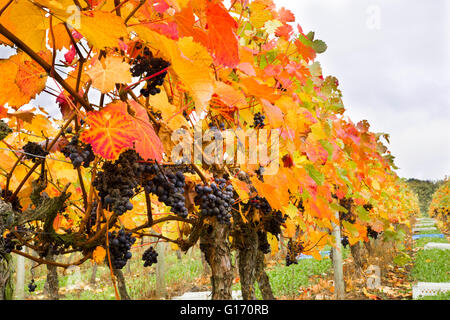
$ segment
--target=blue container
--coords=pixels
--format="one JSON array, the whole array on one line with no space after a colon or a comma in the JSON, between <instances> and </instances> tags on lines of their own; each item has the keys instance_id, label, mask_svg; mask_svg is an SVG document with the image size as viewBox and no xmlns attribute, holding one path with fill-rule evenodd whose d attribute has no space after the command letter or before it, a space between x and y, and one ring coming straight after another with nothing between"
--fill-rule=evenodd
<instances>
[{"instance_id":1,"label":"blue container","mask_svg":"<svg viewBox=\"0 0 450 320\"><path fill-rule=\"evenodd\" d=\"M313 257L314 256L303 254L299 254L301 255L297 256L297 260L308 259L312 259ZM322 257L327 256L329 256L330 252L330 250L324 250L326 251L321 251L320 253Z\"/></svg>"},{"instance_id":2,"label":"blue container","mask_svg":"<svg viewBox=\"0 0 450 320\"><path fill-rule=\"evenodd\" d=\"M421 238L443 238L445 237L444 234L421 234L417 235L413 235L412 238L413 240Z\"/></svg>"}]
</instances>

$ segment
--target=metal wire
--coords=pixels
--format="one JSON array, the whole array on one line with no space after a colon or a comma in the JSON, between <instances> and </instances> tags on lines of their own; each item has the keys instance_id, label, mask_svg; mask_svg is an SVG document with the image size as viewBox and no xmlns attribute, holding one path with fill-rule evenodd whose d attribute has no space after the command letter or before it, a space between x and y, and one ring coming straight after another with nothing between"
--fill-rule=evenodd
<instances>
[{"instance_id":1,"label":"metal wire","mask_svg":"<svg viewBox=\"0 0 450 320\"><path fill-rule=\"evenodd\" d=\"M50 157L42 156L29 153L26 152L22 150L15 150L7 148L0 148L1 150L5 150L13 152L17 152L21 153L35 157L39 158L48 159L56 161L58 161L71 164L71 162L64 160L54 158Z\"/></svg>"}]
</instances>

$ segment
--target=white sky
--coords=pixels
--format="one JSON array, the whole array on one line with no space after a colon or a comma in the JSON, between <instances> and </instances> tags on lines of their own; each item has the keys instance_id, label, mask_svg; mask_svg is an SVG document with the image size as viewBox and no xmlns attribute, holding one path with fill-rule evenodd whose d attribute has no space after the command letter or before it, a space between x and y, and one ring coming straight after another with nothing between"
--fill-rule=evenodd
<instances>
[{"instance_id":1,"label":"white sky","mask_svg":"<svg viewBox=\"0 0 450 320\"><path fill-rule=\"evenodd\" d=\"M398 174L403 177L425 179L441 179L450 174L450 62L450 0L300 0L296 1L274 0L277 8L284 7L291 10L295 15L304 32L315 31L315 36L328 44L328 50L316 58L321 63L324 75L335 75L339 80L347 113L354 122L366 119L370 122L372 131L389 133L391 142L389 149L396 158L395 163L399 167Z\"/></svg>"}]
</instances>

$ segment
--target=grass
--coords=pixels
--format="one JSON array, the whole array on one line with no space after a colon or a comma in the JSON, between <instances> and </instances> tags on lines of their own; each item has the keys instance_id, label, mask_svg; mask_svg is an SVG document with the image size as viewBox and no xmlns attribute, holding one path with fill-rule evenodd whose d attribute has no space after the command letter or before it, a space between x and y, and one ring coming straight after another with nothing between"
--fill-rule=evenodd
<instances>
[{"instance_id":1,"label":"grass","mask_svg":"<svg viewBox=\"0 0 450 320\"><path fill-rule=\"evenodd\" d=\"M434 249L430 249L428 250L421 250L416 254L414 267L411 271L411 276L415 281L428 282L450 282L450 251L446 250Z\"/></svg>"},{"instance_id":2,"label":"grass","mask_svg":"<svg viewBox=\"0 0 450 320\"><path fill-rule=\"evenodd\" d=\"M410 275L414 282L450 282L450 250L432 249L424 250L423 248L428 242L448 243L447 239L443 238L433 238L421 238L414 241L414 247L419 249L416 254L413 268ZM450 300L450 292L448 292L433 296L422 297L420 300ZM426 231L420 234L440 233L440 230L432 232Z\"/></svg>"}]
</instances>

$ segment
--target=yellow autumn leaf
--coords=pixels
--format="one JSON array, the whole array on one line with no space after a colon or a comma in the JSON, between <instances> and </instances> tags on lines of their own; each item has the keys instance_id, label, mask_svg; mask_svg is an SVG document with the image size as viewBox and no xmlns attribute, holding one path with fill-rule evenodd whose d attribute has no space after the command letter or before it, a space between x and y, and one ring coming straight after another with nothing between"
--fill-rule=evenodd
<instances>
[{"instance_id":1,"label":"yellow autumn leaf","mask_svg":"<svg viewBox=\"0 0 450 320\"><path fill-rule=\"evenodd\" d=\"M269 245L270 243L271 250L271 254L272 256L276 254L279 250L278 244L278 240L276 236L272 235L271 233L267 233L267 238Z\"/></svg>"},{"instance_id":2,"label":"yellow autumn leaf","mask_svg":"<svg viewBox=\"0 0 450 320\"><path fill-rule=\"evenodd\" d=\"M114 13L101 11L91 11L87 13L82 12L80 16L79 27L77 30L97 49L103 49L106 47L118 47L120 38L127 39L128 35L123 19Z\"/></svg>"},{"instance_id":3,"label":"yellow autumn leaf","mask_svg":"<svg viewBox=\"0 0 450 320\"><path fill-rule=\"evenodd\" d=\"M132 78L130 70L130 65L127 63L122 61L122 58L118 57L108 56L104 62L104 66L101 61L97 60L93 67L86 72L92 80L92 84L95 88L100 90L103 94L115 89L115 83L128 83L132 81Z\"/></svg>"},{"instance_id":4,"label":"yellow autumn leaf","mask_svg":"<svg viewBox=\"0 0 450 320\"><path fill-rule=\"evenodd\" d=\"M381 188L379 182L376 180L372 180L372 187L376 190L380 190Z\"/></svg>"},{"instance_id":5,"label":"yellow autumn leaf","mask_svg":"<svg viewBox=\"0 0 450 320\"><path fill-rule=\"evenodd\" d=\"M316 141L323 139L327 139L327 135L326 135L320 122L318 122L310 126L311 130L311 132L309 135L310 138Z\"/></svg>"},{"instance_id":6,"label":"yellow autumn leaf","mask_svg":"<svg viewBox=\"0 0 450 320\"><path fill-rule=\"evenodd\" d=\"M267 5L264 0L257 0L252 2L251 1L250 8L250 22L253 26L255 28L259 28L263 27L265 23L273 18L272 10L268 10Z\"/></svg>"},{"instance_id":7,"label":"yellow autumn leaf","mask_svg":"<svg viewBox=\"0 0 450 320\"><path fill-rule=\"evenodd\" d=\"M46 50L46 31L49 25L49 18L45 16L47 13L28 0L17 0L10 4L0 17L0 23L32 49L37 52ZM3 8L9 1L3 0L0 3L0 8ZM10 44L9 40L1 36L0 41Z\"/></svg>"},{"instance_id":8,"label":"yellow autumn leaf","mask_svg":"<svg viewBox=\"0 0 450 320\"><path fill-rule=\"evenodd\" d=\"M287 214L289 217L289 218L294 220L297 217L299 209L291 203L290 202L288 207L284 206L282 209L283 213Z\"/></svg>"},{"instance_id":9,"label":"yellow autumn leaf","mask_svg":"<svg viewBox=\"0 0 450 320\"><path fill-rule=\"evenodd\" d=\"M98 264L102 263L105 258L106 254L106 250L101 246L97 246L93 253L93 260Z\"/></svg>"},{"instance_id":10,"label":"yellow autumn leaf","mask_svg":"<svg viewBox=\"0 0 450 320\"><path fill-rule=\"evenodd\" d=\"M119 219L123 225L126 229L133 229L136 227L136 223L133 221L132 216L133 214L130 212L119 217Z\"/></svg>"}]
</instances>

